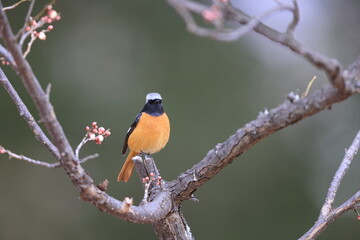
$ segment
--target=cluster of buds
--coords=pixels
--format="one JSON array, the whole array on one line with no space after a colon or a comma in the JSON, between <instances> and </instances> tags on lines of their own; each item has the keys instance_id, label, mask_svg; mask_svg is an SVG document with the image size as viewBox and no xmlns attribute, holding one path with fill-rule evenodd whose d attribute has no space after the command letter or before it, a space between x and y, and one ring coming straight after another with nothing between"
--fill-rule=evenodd
<instances>
[{"instance_id":1,"label":"cluster of buds","mask_svg":"<svg viewBox=\"0 0 360 240\"><path fill-rule=\"evenodd\" d=\"M27 32L31 32L32 36L41 40L46 40L46 33L52 30L53 30L54 26L50 24L57 20L58 22L61 18L60 14L55 10L54 10L52 5L48 5L46 8L46 15L42 17L41 18L38 22L34 19L31 19L30 23L29 24L25 29ZM40 31L36 31L36 29L37 29L44 26L45 24L49 24L46 28Z\"/></svg>"},{"instance_id":2,"label":"cluster of buds","mask_svg":"<svg viewBox=\"0 0 360 240\"><path fill-rule=\"evenodd\" d=\"M150 177L148 177L142 178L142 182L145 184L150 184L152 182L157 180L156 185L161 185L162 183L162 177L160 176L158 176L156 180L155 175L152 171L150 174Z\"/></svg>"},{"instance_id":3,"label":"cluster of buds","mask_svg":"<svg viewBox=\"0 0 360 240\"><path fill-rule=\"evenodd\" d=\"M105 130L105 128L103 127L98 127L97 122L93 122L91 125L91 127L87 126L86 126L85 130L87 131L87 136L90 141L95 141L96 144L101 144L104 139L108 136L111 135L110 129Z\"/></svg>"}]
</instances>

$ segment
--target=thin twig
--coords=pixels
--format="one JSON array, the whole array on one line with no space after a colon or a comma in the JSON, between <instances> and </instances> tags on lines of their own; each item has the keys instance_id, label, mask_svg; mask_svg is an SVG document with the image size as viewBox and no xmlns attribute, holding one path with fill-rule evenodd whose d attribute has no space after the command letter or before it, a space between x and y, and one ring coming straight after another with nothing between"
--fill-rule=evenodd
<instances>
[{"instance_id":1,"label":"thin twig","mask_svg":"<svg viewBox=\"0 0 360 240\"><path fill-rule=\"evenodd\" d=\"M299 8L297 0L292 0L293 4L292 13L293 11L293 17L292 21L288 26L286 32L290 37L293 37L293 34L295 29L298 24L300 17Z\"/></svg>"},{"instance_id":2,"label":"thin twig","mask_svg":"<svg viewBox=\"0 0 360 240\"><path fill-rule=\"evenodd\" d=\"M90 155L79 160L80 165L81 164L84 163L89 160L99 157L99 155L97 152L96 154Z\"/></svg>"},{"instance_id":3,"label":"thin twig","mask_svg":"<svg viewBox=\"0 0 360 240\"><path fill-rule=\"evenodd\" d=\"M87 134L82 140L77 147L75 151L75 156L78 161L79 159L79 152L82 147L89 141L89 137L88 139Z\"/></svg>"},{"instance_id":4,"label":"thin twig","mask_svg":"<svg viewBox=\"0 0 360 240\"><path fill-rule=\"evenodd\" d=\"M325 217L317 220L315 224L301 237L300 236L299 240L312 240L314 239L322 233L327 227L330 223L331 223L338 217L344 213L349 210L355 209L359 205L360 199L360 191L358 191L351 197L345 202L338 207L329 212L329 214Z\"/></svg>"},{"instance_id":5,"label":"thin twig","mask_svg":"<svg viewBox=\"0 0 360 240\"><path fill-rule=\"evenodd\" d=\"M33 34L31 34L31 38L29 42L28 43L27 48L23 55L24 58L26 58L29 53L30 53L33 42L37 39L37 38L38 37Z\"/></svg>"},{"instance_id":6,"label":"thin twig","mask_svg":"<svg viewBox=\"0 0 360 240\"><path fill-rule=\"evenodd\" d=\"M23 155L21 155L14 153L9 150L6 149L1 146L0 145L0 150L2 154L7 154L9 157L9 159L13 158L26 161L30 163L42 166L49 168L57 168L61 166L60 162L54 163L48 163L41 161L30 158Z\"/></svg>"},{"instance_id":7,"label":"thin twig","mask_svg":"<svg viewBox=\"0 0 360 240\"><path fill-rule=\"evenodd\" d=\"M360 131L359 131L353 141L349 149L345 151L345 155L339 167L336 172L332 181L326 197L325 202L321 210L321 212L319 218L323 218L327 216L332 209L335 198L339 187L343 178L348 170L353 158L357 153L360 146Z\"/></svg>"},{"instance_id":8,"label":"thin twig","mask_svg":"<svg viewBox=\"0 0 360 240\"><path fill-rule=\"evenodd\" d=\"M32 0L20 0L20 1L12 5L7 7L3 7L3 9L1 10L5 11L10 10L15 8L24 2L30 1Z\"/></svg>"},{"instance_id":9,"label":"thin twig","mask_svg":"<svg viewBox=\"0 0 360 240\"><path fill-rule=\"evenodd\" d=\"M25 29L28 24L29 24L31 16L32 11L36 0L29 0L27 1L31 1L31 2L28 9L25 19L23 27L20 29L19 30L17 34L16 35L16 39L17 39L22 35L25 33Z\"/></svg>"},{"instance_id":10,"label":"thin twig","mask_svg":"<svg viewBox=\"0 0 360 240\"><path fill-rule=\"evenodd\" d=\"M195 21L189 10L199 13L201 11L203 12L205 9L201 7L199 4L188 1L181 1L181 5L178 0L168 0L169 3L175 8L186 24L187 28L190 32L202 37L207 37L221 41L234 41L240 38L249 32L252 31L255 26L259 24L259 22L273 13L284 10L288 10L293 11L292 7L283 4L276 7L262 14L261 16L252 18L249 22L235 29L222 29L221 31L217 29L211 29L198 26Z\"/></svg>"},{"instance_id":11,"label":"thin twig","mask_svg":"<svg viewBox=\"0 0 360 240\"><path fill-rule=\"evenodd\" d=\"M7 92L16 105L20 114L24 119L34 134L36 139L40 142L44 144L47 149L59 160L60 159L60 155L58 150L48 138L37 123L20 97L0 67L0 82L4 87Z\"/></svg>"},{"instance_id":12,"label":"thin twig","mask_svg":"<svg viewBox=\"0 0 360 240\"><path fill-rule=\"evenodd\" d=\"M345 89L344 78L342 75L342 65L336 60L328 57L305 46L293 38L293 32L299 21L299 9L297 1L293 0L293 6L288 8L293 14L292 22L288 26L286 32L282 33L260 22L253 27L254 31L264 36L272 41L282 45L305 58L315 66L325 71L333 85L342 91ZM204 32L201 28L198 32L196 28L194 19L188 11L190 11L201 15L203 11L209 8L209 7L201 3L188 0L166 0L172 7L176 9L180 16L183 18L191 32L200 36L210 37L211 38L222 41L228 41L229 37L225 37L221 35L218 38L214 37L215 33L213 32ZM222 14L227 21L236 21L243 25L247 24L253 20L253 18L241 10L234 7L229 0L221 4L219 0L217 3L220 7L219 11L222 11ZM284 6L284 4L280 4L280 6ZM238 35L243 36L243 33Z\"/></svg>"}]
</instances>

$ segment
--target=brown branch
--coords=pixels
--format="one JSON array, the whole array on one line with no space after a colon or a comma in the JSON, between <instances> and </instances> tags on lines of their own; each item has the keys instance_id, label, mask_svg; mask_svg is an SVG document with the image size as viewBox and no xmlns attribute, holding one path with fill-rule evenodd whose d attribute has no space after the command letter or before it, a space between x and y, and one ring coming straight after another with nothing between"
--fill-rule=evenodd
<instances>
[{"instance_id":1,"label":"brown branch","mask_svg":"<svg viewBox=\"0 0 360 240\"><path fill-rule=\"evenodd\" d=\"M172 181L171 185L173 189L173 195L176 200L181 202L185 199L190 199L193 192L213 177L237 157L263 139L271 134L295 123L305 118L313 115L323 110L328 109L335 103L343 101L353 94L360 92L360 75L354 75L349 73L360 69L360 61L358 58L353 65L347 69L349 78L346 78L346 84L347 88L343 91L331 85L327 85L304 98L300 98L297 94L290 93L285 101L277 107L259 114L257 118L238 130L224 142L216 145L214 149L210 150L206 156L198 163L190 169L180 175L176 180Z\"/></svg>"},{"instance_id":2,"label":"brown branch","mask_svg":"<svg viewBox=\"0 0 360 240\"><path fill-rule=\"evenodd\" d=\"M353 141L349 149L345 151L345 155L340 165L335 174L328 191L324 204L322 208L318 219L311 229L299 239L306 240L315 239L321 232L325 230L328 225L337 217L346 211L350 209L354 209L356 205L360 200L360 191L354 195L343 204L337 208L333 209L333 204L339 187L341 183L343 178L348 170L353 158L357 153L360 147L360 131L359 131Z\"/></svg>"},{"instance_id":3,"label":"brown branch","mask_svg":"<svg viewBox=\"0 0 360 240\"><path fill-rule=\"evenodd\" d=\"M31 18L31 14L33 10L35 3L36 0L30 0L28 1L32 1L31 2L28 9L25 19L23 27L20 29L16 35L16 38L20 38L18 37L22 35L25 33L25 29L26 27L29 23Z\"/></svg>"},{"instance_id":4,"label":"brown branch","mask_svg":"<svg viewBox=\"0 0 360 240\"><path fill-rule=\"evenodd\" d=\"M80 193L82 199L91 203L96 206L102 211L106 212L127 221L138 223L151 223L164 218L171 211L172 206L169 194L165 192L159 194L150 202L141 206L129 206L128 201L124 202L118 200L110 196L94 185L92 179L82 167L76 157L66 137L60 124L57 119L52 105L46 92L44 92L26 59L24 59L20 48L12 31L6 15L2 9L2 5L0 1L0 24L3 38L9 52L12 56L16 64L17 68L16 72L22 80L33 101L40 115L42 121L45 125L53 140L56 147L59 151L60 163L68 175L74 185ZM15 94L12 99L17 106L23 101ZM9 87L8 80L2 71L2 83ZM33 117L25 119L30 126L33 120ZM23 108L18 108L20 114L24 114ZM17 93L13 88L9 93Z\"/></svg>"},{"instance_id":5,"label":"brown branch","mask_svg":"<svg viewBox=\"0 0 360 240\"><path fill-rule=\"evenodd\" d=\"M15 8L24 2L30 1L32 0L20 0L20 1L12 5L7 7L3 7L3 11L11 10Z\"/></svg>"},{"instance_id":6,"label":"brown branch","mask_svg":"<svg viewBox=\"0 0 360 240\"><path fill-rule=\"evenodd\" d=\"M293 0L293 7L290 9L293 14L293 19L284 33L279 32L260 22L252 28L254 31L273 41L286 47L292 51L302 56L319 69L324 70L327 74L332 84L341 90L345 89L343 76L341 74L342 66L337 60L329 58L328 57L305 46L293 38L293 32L299 20L299 13L297 1ZM243 25L247 25L255 19L241 10L236 8L228 1L216 1L219 10L223 18L229 21L235 21ZM166 0L170 5L175 8L186 21L190 20L189 15L186 20L182 14L189 11L199 14L203 14L201 13L210 7L198 2L187 0ZM217 38L213 35L222 35L221 30L210 34L205 34L194 32L192 33L199 35L214 38L223 41L227 39ZM239 35L240 38L243 35Z\"/></svg>"},{"instance_id":7,"label":"brown branch","mask_svg":"<svg viewBox=\"0 0 360 240\"><path fill-rule=\"evenodd\" d=\"M9 159L13 158L26 161L33 164L43 166L49 168L57 168L61 166L59 162L57 163L49 163L37 160L27 157L23 155L16 154L12 152L11 151L6 149L1 146L0 147L0 154L7 154L9 157Z\"/></svg>"},{"instance_id":8,"label":"brown branch","mask_svg":"<svg viewBox=\"0 0 360 240\"><path fill-rule=\"evenodd\" d=\"M35 120L22 100L0 67L0 82L4 87L13 101L16 105L20 114L28 125L29 127L32 131L35 137L39 142L43 143L48 150L59 160L60 159L60 155L58 150L53 144L47 137Z\"/></svg>"}]
</instances>

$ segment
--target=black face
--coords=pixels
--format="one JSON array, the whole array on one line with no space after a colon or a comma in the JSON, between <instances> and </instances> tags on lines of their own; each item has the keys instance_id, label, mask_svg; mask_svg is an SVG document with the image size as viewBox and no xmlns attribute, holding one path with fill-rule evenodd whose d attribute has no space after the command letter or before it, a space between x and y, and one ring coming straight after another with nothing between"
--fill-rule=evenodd
<instances>
[{"instance_id":1,"label":"black face","mask_svg":"<svg viewBox=\"0 0 360 240\"><path fill-rule=\"evenodd\" d=\"M162 105L162 100L160 99L150 99L145 105L141 112L144 112L153 116L158 116L163 114L164 112Z\"/></svg>"},{"instance_id":2,"label":"black face","mask_svg":"<svg viewBox=\"0 0 360 240\"><path fill-rule=\"evenodd\" d=\"M162 100L160 99L152 99L148 100L148 103L151 104L161 104L162 102Z\"/></svg>"}]
</instances>

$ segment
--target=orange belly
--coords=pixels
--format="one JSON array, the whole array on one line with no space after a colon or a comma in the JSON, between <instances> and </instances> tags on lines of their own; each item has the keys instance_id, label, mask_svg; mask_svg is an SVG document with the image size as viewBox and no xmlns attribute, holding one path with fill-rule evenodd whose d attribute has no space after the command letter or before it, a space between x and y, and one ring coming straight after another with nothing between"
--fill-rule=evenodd
<instances>
[{"instance_id":1,"label":"orange belly","mask_svg":"<svg viewBox=\"0 0 360 240\"><path fill-rule=\"evenodd\" d=\"M128 139L128 146L130 150L139 153L152 154L158 152L163 148L164 148L167 143L169 139L170 133L170 125L169 120L166 113L155 117L143 112L141 117L133 132L131 134Z\"/></svg>"}]
</instances>

